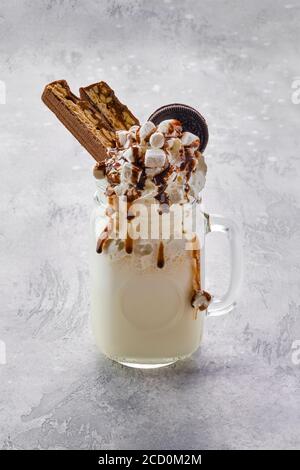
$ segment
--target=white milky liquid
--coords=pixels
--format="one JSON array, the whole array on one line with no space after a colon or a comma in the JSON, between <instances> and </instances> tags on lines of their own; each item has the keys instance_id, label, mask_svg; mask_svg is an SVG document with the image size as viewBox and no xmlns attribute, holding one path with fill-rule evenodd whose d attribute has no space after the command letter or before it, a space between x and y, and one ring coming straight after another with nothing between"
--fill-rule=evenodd
<instances>
[{"instance_id":1,"label":"white milky liquid","mask_svg":"<svg viewBox=\"0 0 300 470\"><path fill-rule=\"evenodd\" d=\"M192 354L200 345L203 328L203 312L199 312L195 320L195 310L191 305L193 278L191 252L184 251L173 259L166 259L164 268L160 269L155 264L156 255L154 251L152 262L143 266L142 259L133 254L125 254L124 249L122 257L111 260L109 252L97 254L95 248L96 240L92 230L91 243L90 267L91 273L92 325L97 344L101 351L109 357L120 362L144 365L169 363Z\"/></svg>"}]
</instances>

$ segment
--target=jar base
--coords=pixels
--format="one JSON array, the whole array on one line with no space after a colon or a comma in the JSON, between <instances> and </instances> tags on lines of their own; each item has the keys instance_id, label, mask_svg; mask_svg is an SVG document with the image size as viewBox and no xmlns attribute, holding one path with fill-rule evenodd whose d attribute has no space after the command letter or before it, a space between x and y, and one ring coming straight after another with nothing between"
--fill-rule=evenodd
<instances>
[{"instance_id":1,"label":"jar base","mask_svg":"<svg viewBox=\"0 0 300 470\"><path fill-rule=\"evenodd\" d=\"M116 361L115 359L115 361L124 366L132 368L141 369L155 369L165 367L173 364L177 362L177 360L174 360L170 362L160 363L140 363L130 362Z\"/></svg>"}]
</instances>

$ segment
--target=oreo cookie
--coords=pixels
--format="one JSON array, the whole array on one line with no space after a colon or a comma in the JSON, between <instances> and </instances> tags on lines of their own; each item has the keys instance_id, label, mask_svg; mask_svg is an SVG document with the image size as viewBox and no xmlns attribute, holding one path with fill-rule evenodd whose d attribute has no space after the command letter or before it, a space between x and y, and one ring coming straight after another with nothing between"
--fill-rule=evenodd
<instances>
[{"instance_id":1,"label":"oreo cookie","mask_svg":"<svg viewBox=\"0 0 300 470\"><path fill-rule=\"evenodd\" d=\"M187 105L175 103L160 107L153 113L151 115L148 120L153 122L156 125L165 120L172 119L176 119L181 122L183 127L183 131L187 131L192 133L196 135L200 138L200 151L203 153L207 145L209 137L208 129L206 121L202 115L198 111L191 107Z\"/></svg>"}]
</instances>

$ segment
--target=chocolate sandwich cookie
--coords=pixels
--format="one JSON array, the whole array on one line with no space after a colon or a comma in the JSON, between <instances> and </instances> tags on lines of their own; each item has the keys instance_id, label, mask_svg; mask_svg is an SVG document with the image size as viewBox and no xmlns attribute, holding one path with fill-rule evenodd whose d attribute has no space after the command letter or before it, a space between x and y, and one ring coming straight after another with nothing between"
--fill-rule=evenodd
<instances>
[{"instance_id":1,"label":"chocolate sandwich cookie","mask_svg":"<svg viewBox=\"0 0 300 470\"><path fill-rule=\"evenodd\" d=\"M120 102L120 101L116 96L114 92L107 83L102 81L88 86L80 88L80 94L81 98L90 102L103 116L106 121L112 126L114 130L119 130L128 129L134 125L139 125L139 121L128 108L127 106Z\"/></svg>"},{"instance_id":2,"label":"chocolate sandwich cookie","mask_svg":"<svg viewBox=\"0 0 300 470\"><path fill-rule=\"evenodd\" d=\"M202 154L207 146L209 136L207 124L205 119L198 111L191 107L187 105L175 103L173 104L166 105L157 109L147 120L152 121L156 125L165 120L175 119L181 122L184 131L188 131L200 137L200 150Z\"/></svg>"},{"instance_id":3,"label":"chocolate sandwich cookie","mask_svg":"<svg viewBox=\"0 0 300 470\"><path fill-rule=\"evenodd\" d=\"M85 148L93 157L98 162L103 161L107 155L107 147L111 147L115 146L115 133L113 129L96 109L85 100L82 100L72 93L65 79L48 84L45 88L42 96L42 100L64 125Z\"/></svg>"}]
</instances>

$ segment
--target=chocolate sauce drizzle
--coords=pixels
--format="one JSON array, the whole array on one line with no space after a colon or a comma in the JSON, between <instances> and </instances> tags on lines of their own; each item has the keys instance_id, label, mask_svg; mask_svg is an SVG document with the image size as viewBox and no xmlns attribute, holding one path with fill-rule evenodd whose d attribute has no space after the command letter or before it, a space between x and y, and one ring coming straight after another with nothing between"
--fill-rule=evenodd
<instances>
[{"instance_id":1,"label":"chocolate sauce drizzle","mask_svg":"<svg viewBox=\"0 0 300 470\"><path fill-rule=\"evenodd\" d=\"M133 240L129 235L127 231L127 236L125 242L125 250L127 254L131 254L133 250Z\"/></svg>"},{"instance_id":2,"label":"chocolate sauce drizzle","mask_svg":"<svg viewBox=\"0 0 300 470\"><path fill-rule=\"evenodd\" d=\"M96 248L96 252L99 254L101 254L103 250L105 243L107 242L109 233L108 232L108 227L107 225L101 234L97 241Z\"/></svg>"},{"instance_id":3,"label":"chocolate sauce drizzle","mask_svg":"<svg viewBox=\"0 0 300 470\"><path fill-rule=\"evenodd\" d=\"M162 241L161 241L159 245L158 252L157 263L157 267L159 268L163 268L165 264L164 251L164 245Z\"/></svg>"},{"instance_id":4,"label":"chocolate sauce drizzle","mask_svg":"<svg viewBox=\"0 0 300 470\"><path fill-rule=\"evenodd\" d=\"M192 258L192 282L193 292L191 300L191 305L195 308L194 319L197 319L198 311L203 311L208 307L204 304L196 307L193 305L197 295L202 294L206 299L208 304L211 300L211 295L203 290L201 286L201 258L200 243L196 234L193 243L197 246L193 249L191 254ZM110 221L101 234L97 242L96 249L96 253L102 253L106 244L109 240L109 236L111 231L111 216ZM162 269L165 265L165 250L163 241L160 241L157 254L157 268ZM125 240L124 247L127 254L131 254L133 251L133 240L130 236L127 230L127 235ZM128 221L130 222L134 216L130 214L130 203L128 203L127 216ZM112 205L112 198L110 198L110 202ZM109 215L110 211L107 211L107 215Z\"/></svg>"}]
</instances>

